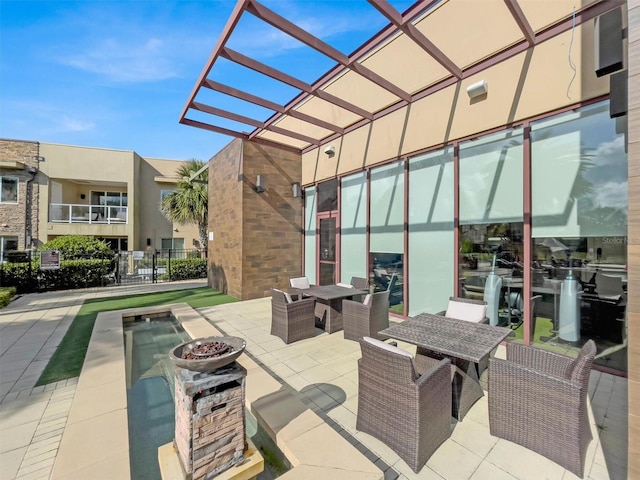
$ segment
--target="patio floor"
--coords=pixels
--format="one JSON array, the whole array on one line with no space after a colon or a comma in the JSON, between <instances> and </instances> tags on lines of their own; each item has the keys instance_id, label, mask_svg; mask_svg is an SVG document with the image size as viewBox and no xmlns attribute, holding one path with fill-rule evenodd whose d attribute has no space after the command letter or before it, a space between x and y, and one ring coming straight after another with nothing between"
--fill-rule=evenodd
<instances>
[{"instance_id":1,"label":"patio floor","mask_svg":"<svg viewBox=\"0 0 640 480\"><path fill-rule=\"evenodd\" d=\"M452 418L452 436L434 454L419 474L415 474L397 454L376 439L355 429L357 405L357 361L360 355L358 342L345 340L342 332L328 334L318 329L316 337L287 345L278 338L270 335L270 299L266 298L197 310L225 334L241 336L247 340L247 353L284 385L304 394L303 401L323 419L385 472L385 478L473 480L486 479L568 479L577 477L544 457L513 443L491 436L489 430L487 395L477 402L462 422L457 422ZM585 478L598 480L627 478L627 379L592 371L589 388L590 421L593 435L587 454ZM415 353L415 347L399 342L399 346ZM541 397L540 414L544 414L544 398ZM499 347L497 356L504 356L504 347Z\"/></svg>"},{"instance_id":2,"label":"patio floor","mask_svg":"<svg viewBox=\"0 0 640 480\"><path fill-rule=\"evenodd\" d=\"M270 298L255 300L198 309L217 329L231 335L237 335L247 339L247 353L285 387L301 393L303 401L328 424L385 472L385 478L458 479L568 479L576 477L543 457L519 446L491 436L489 432L486 396L477 402L462 422L452 424L452 436L437 451L417 476L394 452L372 437L355 430L357 403L357 360L360 356L359 344L343 338L342 331L329 335L318 329L316 337L287 345L270 334ZM49 478L67 422L70 405L76 391L76 379L34 388L34 383L84 299L100 296L124 294L116 289L109 290L28 295L13 303L0 314L0 465L0 480ZM627 479L627 379L593 371L591 375L589 393L590 417L594 437L589 446L584 477L595 480ZM194 284L174 285L165 288L186 288ZM139 293L158 289L154 286L142 289ZM401 347L411 351L414 347L400 343ZM500 346L497 355L502 356L505 350ZM539 411L544 414L544 397Z\"/></svg>"}]
</instances>

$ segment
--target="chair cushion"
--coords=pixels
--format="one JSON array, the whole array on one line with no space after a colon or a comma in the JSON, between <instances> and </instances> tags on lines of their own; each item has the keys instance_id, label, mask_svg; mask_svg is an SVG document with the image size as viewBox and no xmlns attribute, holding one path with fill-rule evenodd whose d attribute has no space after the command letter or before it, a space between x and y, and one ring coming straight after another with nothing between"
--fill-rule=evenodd
<instances>
[{"instance_id":1,"label":"chair cushion","mask_svg":"<svg viewBox=\"0 0 640 480\"><path fill-rule=\"evenodd\" d=\"M363 301L363 305L369 306L371 305L372 295L373 294L366 294Z\"/></svg>"},{"instance_id":2,"label":"chair cushion","mask_svg":"<svg viewBox=\"0 0 640 480\"><path fill-rule=\"evenodd\" d=\"M337 283L336 286L338 286L346 288L354 288L351 284L341 283Z\"/></svg>"},{"instance_id":3,"label":"chair cushion","mask_svg":"<svg viewBox=\"0 0 640 480\"><path fill-rule=\"evenodd\" d=\"M486 312L487 306L485 305L454 301L449 301L445 316L448 317L478 323L483 322L486 316Z\"/></svg>"},{"instance_id":4,"label":"chair cushion","mask_svg":"<svg viewBox=\"0 0 640 480\"><path fill-rule=\"evenodd\" d=\"M302 289L306 289L310 288L309 280L305 277L298 277L296 278L290 278L290 286L294 288Z\"/></svg>"},{"instance_id":5,"label":"chair cushion","mask_svg":"<svg viewBox=\"0 0 640 480\"><path fill-rule=\"evenodd\" d=\"M406 357L413 358L413 355L406 351L394 346L373 338L365 336L362 340L370 344L378 347L387 351Z\"/></svg>"},{"instance_id":6,"label":"chair cushion","mask_svg":"<svg viewBox=\"0 0 640 480\"><path fill-rule=\"evenodd\" d=\"M286 303L288 304L293 302L293 300L289 293L278 289L272 289L275 291L283 294L285 298Z\"/></svg>"}]
</instances>

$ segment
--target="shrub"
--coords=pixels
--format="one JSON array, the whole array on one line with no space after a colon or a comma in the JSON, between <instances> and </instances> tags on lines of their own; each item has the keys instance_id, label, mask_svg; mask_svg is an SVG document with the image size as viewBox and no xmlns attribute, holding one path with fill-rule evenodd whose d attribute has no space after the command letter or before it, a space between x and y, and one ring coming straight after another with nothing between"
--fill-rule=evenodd
<instances>
[{"instance_id":1,"label":"shrub","mask_svg":"<svg viewBox=\"0 0 640 480\"><path fill-rule=\"evenodd\" d=\"M11 299L16 293L16 288L14 287L7 287L3 288L0 288L0 308L4 307L4 306L8 305Z\"/></svg>"},{"instance_id":2,"label":"shrub","mask_svg":"<svg viewBox=\"0 0 640 480\"><path fill-rule=\"evenodd\" d=\"M173 281L178 280L194 279L207 277L207 259L195 258L189 258L185 259L177 259L171 260L170 269L168 272L169 279Z\"/></svg>"},{"instance_id":3,"label":"shrub","mask_svg":"<svg viewBox=\"0 0 640 480\"><path fill-rule=\"evenodd\" d=\"M53 250L60 251L62 258L68 260L80 258L107 256L112 255L111 249L106 243L91 236L79 235L64 235L56 238L48 242L41 247L40 251Z\"/></svg>"}]
</instances>

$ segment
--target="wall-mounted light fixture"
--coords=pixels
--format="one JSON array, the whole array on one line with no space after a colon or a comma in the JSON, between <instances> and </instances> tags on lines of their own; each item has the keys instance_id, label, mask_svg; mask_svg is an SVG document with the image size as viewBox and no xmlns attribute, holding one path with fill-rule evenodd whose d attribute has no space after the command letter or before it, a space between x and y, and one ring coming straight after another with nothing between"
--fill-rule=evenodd
<instances>
[{"instance_id":1,"label":"wall-mounted light fixture","mask_svg":"<svg viewBox=\"0 0 640 480\"><path fill-rule=\"evenodd\" d=\"M257 193L262 193L266 191L266 180L265 175L257 175L256 184L255 188Z\"/></svg>"},{"instance_id":2,"label":"wall-mounted light fixture","mask_svg":"<svg viewBox=\"0 0 640 480\"><path fill-rule=\"evenodd\" d=\"M335 154L335 147L332 145L328 145L330 146L325 147L324 152L329 158L333 157Z\"/></svg>"},{"instance_id":3,"label":"wall-mounted light fixture","mask_svg":"<svg viewBox=\"0 0 640 480\"><path fill-rule=\"evenodd\" d=\"M299 182L294 182L292 185L292 194L293 198L298 198L302 196L302 192L301 187Z\"/></svg>"},{"instance_id":4,"label":"wall-mounted light fixture","mask_svg":"<svg viewBox=\"0 0 640 480\"><path fill-rule=\"evenodd\" d=\"M468 95L470 99L474 99L487 94L488 90L488 86L485 80L480 81L472 84L468 86L466 90Z\"/></svg>"}]
</instances>

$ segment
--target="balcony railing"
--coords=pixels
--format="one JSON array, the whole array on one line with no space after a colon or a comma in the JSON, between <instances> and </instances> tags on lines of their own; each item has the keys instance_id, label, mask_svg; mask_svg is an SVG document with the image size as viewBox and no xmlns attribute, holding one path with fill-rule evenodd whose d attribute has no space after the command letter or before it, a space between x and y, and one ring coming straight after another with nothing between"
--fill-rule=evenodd
<instances>
[{"instance_id":1,"label":"balcony railing","mask_svg":"<svg viewBox=\"0 0 640 480\"><path fill-rule=\"evenodd\" d=\"M50 221L57 223L77 223L100 224L127 224L128 207L93 205L71 204L50 204Z\"/></svg>"}]
</instances>

